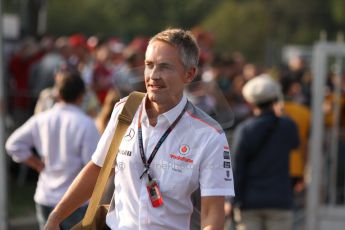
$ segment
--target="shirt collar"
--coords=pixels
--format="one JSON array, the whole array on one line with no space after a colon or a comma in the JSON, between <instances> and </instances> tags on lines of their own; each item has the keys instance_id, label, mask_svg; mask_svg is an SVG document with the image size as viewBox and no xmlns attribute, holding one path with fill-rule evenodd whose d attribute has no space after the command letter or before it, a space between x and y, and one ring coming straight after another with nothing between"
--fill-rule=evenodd
<instances>
[{"instance_id":1,"label":"shirt collar","mask_svg":"<svg viewBox=\"0 0 345 230\"><path fill-rule=\"evenodd\" d=\"M56 102L53 107L53 108L62 109L75 110L79 111L80 109L80 107L76 105L71 103L57 102Z\"/></svg>"},{"instance_id":2,"label":"shirt collar","mask_svg":"<svg viewBox=\"0 0 345 230\"><path fill-rule=\"evenodd\" d=\"M164 113L159 115L158 118L163 117L171 124L175 121L178 116L179 116L187 102L187 97L184 95L183 95L179 103L174 107L168 111ZM147 112L145 106L144 107L142 117L142 122L148 122ZM144 99L143 104L145 105L147 98L147 94Z\"/></svg>"}]
</instances>

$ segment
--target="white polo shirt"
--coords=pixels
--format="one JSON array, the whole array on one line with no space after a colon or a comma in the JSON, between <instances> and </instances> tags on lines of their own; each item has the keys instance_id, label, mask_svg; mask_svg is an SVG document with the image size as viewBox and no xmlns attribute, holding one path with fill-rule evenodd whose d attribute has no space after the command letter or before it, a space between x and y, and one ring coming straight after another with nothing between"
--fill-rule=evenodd
<instances>
[{"instance_id":1,"label":"white polo shirt","mask_svg":"<svg viewBox=\"0 0 345 230\"><path fill-rule=\"evenodd\" d=\"M32 153L30 148L35 147L45 165L44 170L40 173L34 198L35 202L39 204L54 207L60 200L67 190L69 186L80 171L90 160L99 140L99 134L93 120L89 117L78 107L71 104L56 103L53 108L32 117L12 134L6 142L6 150L15 162L24 162Z\"/></svg>"},{"instance_id":2,"label":"white polo shirt","mask_svg":"<svg viewBox=\"0 0 345 230\"><path fill-rule=\"evenodd\" d=\"M142 119L142 130L143 142L146 159L148 159L161 136L180 114L187 102L188 103L186 112L161 146L151 164L150 171L152 177L158 181L164 204L157 208L152 207L146 188L147 175L141 180L140 176L145 169L139 151L138 136L138 126L139 108L120 145L115 172L115 209L109 212L107 216L107 225L112 229L120 230L155 229L189 229L191 215L193 210L193 206L190 198L192 193L200 186L202 196L234 196L233 179L229 148L226 138L220 126L206 114L194 106L184 96L179 104L167 112L159 116L155 127L150 126L145 108L143 108ZM92 158L95 164L102 166L114 132L116 118L121 110L126 98L116 105L109 123ZM143 98L142 106L147 98Z\"/></svg>"}]
</instances>

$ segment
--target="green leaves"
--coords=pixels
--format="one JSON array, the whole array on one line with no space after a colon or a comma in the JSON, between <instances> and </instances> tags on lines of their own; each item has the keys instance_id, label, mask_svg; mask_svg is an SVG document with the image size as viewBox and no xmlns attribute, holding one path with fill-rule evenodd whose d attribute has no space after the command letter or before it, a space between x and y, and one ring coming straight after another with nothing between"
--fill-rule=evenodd
<instances>
[{"instance_id":1,"label":"green leaves","mask_svg":"<svg viewBox=\"0 0 345 230\"><path fill-rule=\"evenodd\" d=\"M178 0L118 0L84 0L80 1L58 0L48 0L48 31L54 34L68 34L78 32L83 32L89 35L101 33L108 36L113 35L124 37L130 40L133 36L142 35L151 36L157 32L167 27L178 26L186 28L190 28L198 24L221 0L206 1L200 0L190 0L186 1Z\"/></svg>"},{"instance_id":2,"label":"green leaves","mask_svg":"<svg viewBox=\"0 0 345 230\"><path fill-rule=\"evenodd\" d=\"M345 24L345 1L341 0L332 0L330 1L332 14L334 20L339 24L340 24L344 26Z\"/></svg>"}]
</instances>

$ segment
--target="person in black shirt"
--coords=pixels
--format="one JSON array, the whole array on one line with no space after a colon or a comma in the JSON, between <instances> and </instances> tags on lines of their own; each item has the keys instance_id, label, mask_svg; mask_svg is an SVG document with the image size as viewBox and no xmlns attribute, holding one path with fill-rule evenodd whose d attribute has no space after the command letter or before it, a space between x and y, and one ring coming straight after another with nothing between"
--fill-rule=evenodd
<instances>
[{"instance_id":1,"label":"person in black shirt","mask_svg":"<svg viewBox=\"0 0 345 230\"><path fill-rule=\"evenodd\" d=\"M236 196L234 200L234 206L239 208L241 212L241 219L247 230L258 229L276 229L287 230L291 229L293 196L289 174L289 154L291 150L298 147L299 143L299 139L297 127L291 119L281 116L282 102L282 94L279 85L268 75L260 75L247 82L242 91L244 98L251 106L254 116L241 123L235 130L233 142L233 150L235 161L234 175Z\"/></svg>"}]
</instances>

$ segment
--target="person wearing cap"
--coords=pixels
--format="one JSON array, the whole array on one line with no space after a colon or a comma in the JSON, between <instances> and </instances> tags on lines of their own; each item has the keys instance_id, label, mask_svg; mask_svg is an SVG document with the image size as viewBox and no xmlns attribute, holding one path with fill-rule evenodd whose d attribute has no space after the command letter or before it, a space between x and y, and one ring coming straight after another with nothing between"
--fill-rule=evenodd
<instances>
[{"instance_id":1,"label":"person wearing cap","mask_svg":"<svg viewBox=\"0 0 345 230\"><path fill-rule=\"evenodd\" d=\"M98 132L93 120L89 117L79 108L85 91L85 84L78 73L64 72L63 77L59 83L57 89L60 100L50 109L33 116L20 127L11 134L6 143L6 147L7 153L11 156L14 161L23 163L37 171L39 173L39 177L34 198L36 205L36 214L40 229L43 230L47 219L50 213L65 193L69 186L82 168L91 158L92 154L96 148L99 137ZM86 210L86 206L84 205L63 220L60 227L63 229L69 229L81 220ZM32 153L35 147L37 154Z\"/></svg>"},{"instance_id":2,"label":"person wearing cap","mask_svg":"<svg viewBox=\"0 0 345 230\"><path fill-rule=\"evenodd\" d=\"M298 131L295 123L289 118L282 116L282 93L279 84L272 79L269 75L264 74L256 77L247 82L242 90L243 97L250 104L254 116L239 124L234 133L233 141L234 165L234 175L236 196L234 200L235 210L240 210L241 222L246 228L246 230L283 229L290 230L292 225L292 214L293 196L289 171L289 152L299 146L299 140Z\"/></svg>"},{"instance_id":3,"label":"person wearing cap","mask_svg":"<svg viewBox=\"0 0 345 230\"><path fill-rule=\"evenodd\" d=\"M224 229L224 196L234 196L233 182L229 147L225 135L220 125L206 114L189 102L184 94L184 86L194 80L196 74L199 56L199 48L193 36L190 32L180 29L168 29L157 34L150 41L145 56L145 71L144 76L147 93L137 111L120 145L115 174L114 209L110 209L105 221L109 229L124 230L158 230L162 229L179 230L185 230L190 229L190 221L193 208L191 197L192 193L200 187L201 199L201 229ZM103 134L92 159L79 175L61 201L56 207L50 216L46 228L48 230L56 230L59 223L63 218L87 200L90 196L114 133L116 124L116 119L124 105L126 98L115 105L112 116Z\"/></svg>"}]
</instances>

